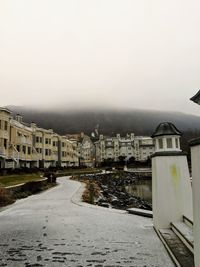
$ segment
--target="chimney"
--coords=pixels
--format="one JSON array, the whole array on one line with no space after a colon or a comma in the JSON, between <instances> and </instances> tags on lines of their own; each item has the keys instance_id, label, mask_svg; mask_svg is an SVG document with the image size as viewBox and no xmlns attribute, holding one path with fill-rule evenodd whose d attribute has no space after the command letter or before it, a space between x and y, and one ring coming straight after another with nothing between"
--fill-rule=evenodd
<instances>
[{"instance_id":1,"label":"chimney","mask_svg":"<svg viewBox=\"0 0 200 267\"><path fill-rule=\"evenodd\" d=\"M16 118L16 122L17 120L19 123L23 123L22 122L23 117L19 114L17 114L15 120Z\"/></svg>"},{"instance_id":2,"label":"chimney","mask_svg":"<svg viewBox=\"0 0 200 267\"><path fill-rule=\"evenodd\" d=\"M36 130L37 126L36 123L32 122L31 125L30 125L33 130Z\"/></svg>"}]
</instances>

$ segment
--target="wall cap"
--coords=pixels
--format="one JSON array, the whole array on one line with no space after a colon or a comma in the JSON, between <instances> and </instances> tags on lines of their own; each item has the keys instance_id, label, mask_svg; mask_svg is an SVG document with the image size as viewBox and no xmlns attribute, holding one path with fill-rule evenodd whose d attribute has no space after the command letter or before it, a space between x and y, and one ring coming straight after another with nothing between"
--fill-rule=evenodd
<instances>
[{"instance_id":1,"label":"wall cap","mask_svg":"<svg viewBox=\"0 0 200 267\"><path fill-rule=\"evenodd\" d=\"M163 152L155 152L151 157L151 158L163 156L187 156L187 153L185 152L179 151L181 152L177 151L165 151Z\"/></svg>"},{"instance_id":2,"label":"wall cap","mask_svg":"<svg viewBox=\"0 0 200 267\"><path fill-rule=\"evenodd\" d=\"M190 147L200 145L200 137L193 139L189 141L189 145L192 146Z\"/></svg>"}]
</instances>

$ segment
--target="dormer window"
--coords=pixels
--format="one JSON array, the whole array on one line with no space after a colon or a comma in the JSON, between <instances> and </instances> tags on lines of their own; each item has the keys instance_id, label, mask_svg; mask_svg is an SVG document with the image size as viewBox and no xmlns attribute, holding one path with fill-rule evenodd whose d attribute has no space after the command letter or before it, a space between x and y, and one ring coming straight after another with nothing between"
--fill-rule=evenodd
<instances>
[{"instance_id":1,"label":"dormer window","mask_svg":"<svg viewBox=\"0 0 200 267\"><path fill-rule=\"evenodd\" d=\"M158 139L159 147L159 149L163 149L163 140L162 139Z\"/></svg>"},{"instance_id":2,"label":"dormer window","mask_svg":"<svg viewBox=\"0 0 200 267\"><path fill-rule=\"evenodd\" d=\"M163 152L167 151L168 152L176 151L181 151L180 146L180 140L179 142L180 137L182 134L172 123L168 122L164 122L164 123L159 124L152 136L156 145L156 152Z\"/></svg>"},{"instance_id":3,"label":"dormer window","mask_svg":"<svg viewBox=\"0 0 200 267\"><path fill-rule=\"evenodd\" d=\"M179 148L179 142L177 137L175 140L176 148Z\"/></svg>"},{"instance_id":4,"label":"dormer window","mask_svg":"<svg viewBox=\"0 0 200 267\"><path fill-rule=\"evenodd\" d=\"M167 143L167 148L172 148L172 138L168 138L166 139Z\"/></svg>"}]
</instances>

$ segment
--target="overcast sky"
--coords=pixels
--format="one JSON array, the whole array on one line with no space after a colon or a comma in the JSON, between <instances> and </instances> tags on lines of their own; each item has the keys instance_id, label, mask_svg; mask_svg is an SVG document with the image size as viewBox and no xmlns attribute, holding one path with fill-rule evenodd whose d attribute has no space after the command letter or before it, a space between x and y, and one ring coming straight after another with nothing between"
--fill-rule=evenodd
<instances>
[{"instance_id":1,"label":"overcast sky","mask_svg":"<svg viewBox=\"0 0 200 267\"><path fill-rule=\"evenodd\" d=\"M188 113L200 114L200 106L196 105L189 100L200 88L200 0L57 0L0 0L0 106L11 105L37 105L41 107L52 106L87 106L126 108L138 108L182 111Z\"/></svg>"}]
</instances>

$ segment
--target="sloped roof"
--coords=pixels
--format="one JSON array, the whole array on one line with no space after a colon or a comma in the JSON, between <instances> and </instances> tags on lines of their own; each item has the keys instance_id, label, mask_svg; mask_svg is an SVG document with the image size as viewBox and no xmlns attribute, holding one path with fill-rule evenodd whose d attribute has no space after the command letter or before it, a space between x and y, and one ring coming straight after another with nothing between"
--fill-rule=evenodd
<instances>
[{"instance_id":1,"label":"sloped roof","mask_svg":"<svg viewBox=\"0 0 200 267\"><path fill-rule=\"evenodd\" d=\"M175 127L175 125L170 122L162 122L164 123L160 123L156 129L152 136L152 138L160 136L169 135L177 135L179 136L183 134Z\"/></svg>"},{"instance_id":2,"label":"sloped roof","mask_svg":"<svg viewBox=\"0 0 200 267\"><path fill-rule=\"evenodd\" d=\"M200 104L200 89L194 96L190 98L190 100L198 104Z\"/></svg>"},{"instance_id":3,"label":"sloped roof","mask_svg":"<svg viewBox=\"0 0 200 267\"><path fill-rule=\"evenodd\" d=\"M0 111L2 111L6 112L10 114L12 113L8 108L4 107L0 107Z\"/></svg>"}]
</instances>

